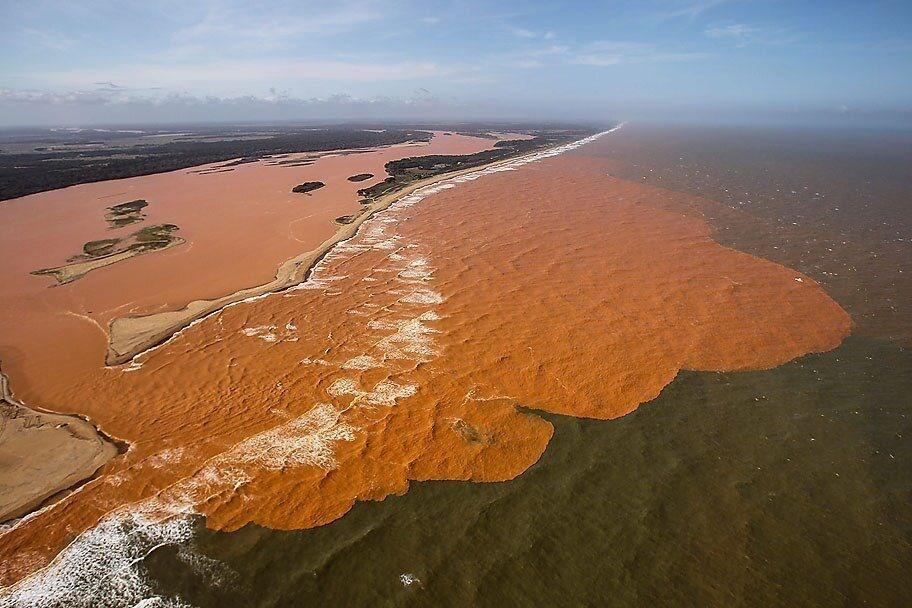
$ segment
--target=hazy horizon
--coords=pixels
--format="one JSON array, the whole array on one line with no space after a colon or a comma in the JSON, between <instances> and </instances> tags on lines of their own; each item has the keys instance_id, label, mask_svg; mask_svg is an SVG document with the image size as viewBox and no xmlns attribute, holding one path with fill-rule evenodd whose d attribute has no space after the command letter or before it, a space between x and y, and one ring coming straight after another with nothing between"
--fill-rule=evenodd
<instances>
[{"instance_id":1,"label":"hazy horizon","mask_svg":"<svg viewBox=\"0 0 912 608\"><path fill-rule=\"evenodd\" d=\"M0 127L243 121L458 120L620 120L705 123L912 127L912 38L908 33L912 10L908 4L889 0L868 4L840 1L826 4L764 0L678 0L614 3L579 2L483 3L464 0L428 3L351 0L335 3L246 3L218 0L197 3L158 2L0 3Z\"/></svg>"}]
</instances>

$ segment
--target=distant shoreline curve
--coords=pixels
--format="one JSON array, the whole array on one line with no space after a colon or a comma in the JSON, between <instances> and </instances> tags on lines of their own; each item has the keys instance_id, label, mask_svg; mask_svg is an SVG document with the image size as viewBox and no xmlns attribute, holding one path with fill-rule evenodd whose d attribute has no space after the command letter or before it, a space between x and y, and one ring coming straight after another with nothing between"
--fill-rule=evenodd
<instances>
[{"instance_id":1,"label":"distant shoreline curve","mask_svg":"<svg viewBox=\"0 0 912 608\"><path fill-rule=\"evenodd\" d=\"M449 179L495 167L525 158L550 152L568 145L575 146L618 130L625 123L621 123L609 129L579 140L556 145L529 153L496 161L470 168L438 175L414 183L401 190L389 194L368 205L353 222L342 227L333 235L314 249L300 254L286 261L280 265L273 280L267 283L247 288L211 300L194 300L180 310L155 313L149 315L120 317L112 320L108 327L108 347L104 365L112 367L135 361L136 358L168 342L185 329L211 315L219 312L228 306L286 290L306 281L316 264L338 244L355 236L363 223L377 213L386 209L399 200L421 189Z\"/></svg>"}]
</instances>

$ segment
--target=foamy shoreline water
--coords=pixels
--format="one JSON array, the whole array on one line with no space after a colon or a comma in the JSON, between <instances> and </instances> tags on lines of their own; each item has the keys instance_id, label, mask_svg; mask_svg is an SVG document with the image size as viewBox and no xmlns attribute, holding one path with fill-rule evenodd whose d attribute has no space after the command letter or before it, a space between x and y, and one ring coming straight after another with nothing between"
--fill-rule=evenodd
<instances>
[{"instance_id":1,"label":"foamy shoreline water","mask_svg":"<svg viewBox=\"0 0 912 608\"><path fill-rule=\"evenodd\" d=\"M359 235L366 224L392 207L401 208L413 205L429 196L483 176L513 170L523 165L562 154L592 142L603 136L615 132L626 123L621 123L613 128L573 142L542 151L495 163L489 167L454 177L444 178L437 182L420 188L404 196L394 199L390 205L375 212L365 219L350 236L341 239L326 250L306 273L306 277L302 282L274 290L270 290L226 304L207 314L191 321L183 327L171 333L170 337L133 355L126 366L112 364L111 369L119 369L123 372L135 371L143 366L140 359L152 352L170 343L188 329L218 314L229 307L256 302L272 295L286 291L303 288L312 281L317 270L326 264L336 250Z\"/></svg>"},{"instance_id":2,"label":"foamy shoreline water","mask_svg":"<svg viewBox=\"0 0 912 608\"><path fill-rule=\"evenodd\" d=\"M154 596L141 568L142 559L160 547L185 543L192 539L193 518L200 514L195 505L214 492L231 493L246 481L237 464L254 461L266 467L278 448L286 455L278 461L285 467L293 454L308 454L307 445L316 449L314 458L294 461L296 466L316 466L328 469L334 466L331 446L334 442L349 440L354 430L338 424L340 413L331 406L322 403L295 420L244 440L212 460L195 474L161 491L155 497L117 509L105 516L97 526L81 534L46 567L4 590L0 600L2 606L49 606L64 602L76 606L96 605L101 597L110 606L180 606L180 601ZM388 209L408 208L429 196L483 176L516 169L526 164L573 150L617 129L612 129L569 144L524 156L425 186L395 201ZM314 265L307 279L291 289L303 289L333 277L322 277L330 263L359 250L350 241L384 225L386 210L381 210L362 224L354 235L339 242ZM381 348L404 349L413 357L433 356L434 350L422 321L434 319L432 311L428 311L400 327ZM335 393L354 396L369 406L389 405L414 393L414 387L388 382L368 390L350 382L335 384ZM440 296L428 288L418 286L401 299L407 304L433 306L441 301ZM407 261L404 279L419 282L427 276L426 261L416 258ZM229 306L257 301L277 293L268 292L231 304L192 322L189 327L217 315ZM142 364L138 359L182 334L185 327L162 344L134 357L125 371L138 369ZM369 247L380 249L395 248L395 240L377 238ZM285 451L289 444L297 446L289 452ZM366 361L352 363L355 369ZM320 421L310 419L319 414Z\"/></svg>"}]
</instances>

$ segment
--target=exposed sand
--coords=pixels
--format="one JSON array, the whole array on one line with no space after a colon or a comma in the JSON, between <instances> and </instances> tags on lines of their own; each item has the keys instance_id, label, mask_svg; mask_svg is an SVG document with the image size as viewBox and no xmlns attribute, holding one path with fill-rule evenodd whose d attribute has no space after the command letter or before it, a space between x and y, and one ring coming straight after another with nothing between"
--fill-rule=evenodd
<instances>
[{"instance_id":1,"label":"exposed sand","mask_svg":"<svg viewBox=\"0 0 912 608\"><path fill-rule=\"evenodd\" d=\"M352 221L343 225L329 238L314 249L300 254L284 262L279 268L274 279L268 283L248 288L210 300L195 300L180 310L155 313L149 315L120 317L111 321L108 332L109 343L106 361L107 365L118 365L128 361L138 354L170 337L176 332L198 319L239 301L282 290L302 282L317 261L338 243L355 235L362 223L379 211L385 210L393 203L419 189L455 177L478 171L477 167L417 181L407 187L379 198L370 204L363 205ZM511 161L502 161L487 165L495 167Z\"/></svg>"},{"instance_id":2,"label":"exposed sand","mask_svg":"<svg viewBox=\"0 0 912 608\"><path fill-rule=\"evenodd\" d=\"M0 523L22 515L41 505L49 498L68 489L94 474L118 452L116 446L102 437L92 425L79 417L38 411L27 407L16 400L10 392L6 376L0 371Z\"/></svg>"},{"instance_id":3,"label":"exposed sand","mask_svg":"<svg viewBox=\"0 0 912 608\"><path fill-rule=\"evenodd\" d=\"M185 243L178 237L172 237L171 241L166 245L153 250L139 249L132 249L93 259L69 263L58 267L36 270L33 274L44 274L53 276L59 284L65 284L80 278L92 271L120 262L124 261L136 256L163 250Z\"/></svg>"},{"instance_id":4,"label":"exposed sand","mask_svg":"<svg viewBox=\"0 0 912 608\"><path fill-rule=\"evenodd\" d=\"M131 442L131 451L111 463L105 475L0 536L0 579L8 584L45 565L60 550L72 543L49 569L12 590L44 590L65 576L81 591L98 573L131 572L136 560L120 563L114 557L144 551L144 543L168 544L187 538L177 533L188 514L202 514L212 529L233 530L251 522L282 529L315 527L342 516L357 500L375 500L406 491L411 480L452 479L495 482L517 476L538 460L552 435L551 424L517 406L601 419L620 417L656 396L680 369L719 371L773 367L800 355L834 348L851 329L850 318L812 279L785 267L718 245L705 221L673 210L700 204L700 199L605 176L603 159L587 156L585 147L576 152L467 181L470 175L442 182L425 201L411 195L363 226L358 235L330 251L303 286L227 308L198 322L125 368L93 369L75 376L67 393L108 432ZM61 388L52 383L38 387L46 402L61 400ZM138 524L144 534L112 533Z\"/></svg>"}]
</instances>

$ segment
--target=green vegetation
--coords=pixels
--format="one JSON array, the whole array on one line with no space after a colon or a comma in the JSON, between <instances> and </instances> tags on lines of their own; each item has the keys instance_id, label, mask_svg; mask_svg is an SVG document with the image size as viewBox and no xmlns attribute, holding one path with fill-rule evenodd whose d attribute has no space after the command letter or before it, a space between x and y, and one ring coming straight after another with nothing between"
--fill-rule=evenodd
<instances>
[{"instance_id":1,"label":"green vegetation","mask_svg":"<svg viewBox=\"0 0 912 608\"><path fill-rule=\"evenodd\" d=\"M305 182L293 188L291 192L298 193L308 193L312 191L316 190L325 186L324 182L316 181L312 181L310 182Z\"/></svg>"},{"instance_id":2,"label":"green vegetation","mask_svg":"<svg viewBox=\"0 0 912 608\"><path fill-rule=\"evenodd\" d=\"M158 137L157 132L128 139L118 138L110 133L111 139L99 140L103 135L93 131L91 141L77 135L42 130L24 135L0 136L0 145L4 145L4 153L0 154L0 201L77 184L153 174L218 162L227 162L220 169L256 161L266 157L287 153L316 152L385 146L414 141L430 141L431 133L415 129L386 129L381 132L345 126L318 128L294 127L270 127L202 126L189 130L181 125L180 132L169 138ZM7 154L6 149L15 147L21 142L30 143L29 152ZM32 144L60 143L60 147L41 145L41 151ZM98 145L87 147L91 142Z\"/></svg>"},{"instance_id":3,"label":"green vegetation","mask_svg":"<svg viewBox=\"0 0 912 608\"><path fill-rule=\"evenodd\" d=\"M565 143L589 135L591 131L570 130L553 132L549 131L541 133L530 139L520 140L506 140L497 142L493 149L465 155L431 155L405 158L388 162L385 166L387 172L390 176L380 183L359 190L358 194L366 199L361 203L366 203L398 190L418 180L455 171L476 167L555 145Z\"/></svg>"},{"instance_id":4,"label":"green vegetation","mask_svg":"<svg viewBox=\"0 0 912 608\"><path fill-rule=\"evenodd\" d=\"M63 266L40 269L30 273L36 275L50 275L55 277L59 284L65 284L78 279L93 270L122 261L131 257L182 243L182 239L171 234L180 228L173 224L160 224L143 228L122 239L113 238L90 241L83 246L83 253L72 257Z\"/></svg>"},{"instance_id":5,"label":"green vegetation","mask_svg":"<svg viewBox=\"0 0 912 608\"><path fill-rule=\"evenodd\" d=\"M108 222L111 228L119 228L142 220L145 216L141 210L149 205L145 199L138 199L109 207L105 218Z\"/></svg>"},{"instance_id":6,"label":"green vegetation","mask_svg":"<svg viewBox=\"0 0 912 608\"><path fill-rule=\"evenodd\" d=\"M101 257L109 255L113 252L114 248L122 239L113 238L111 239L102 239L88 242L84 244L83 249L84 255L90 257Z\"/></svg>"},{"instance_id":7,"label":"green vegetation","mask_svg":"<svg viewBox=\"0 0 912 608\"><path fill-rule=\"evenodd\" d=\"M359 182L364 181L373 177L373 174L369 173L361 173L348 177L347 180L353 182Z\"/></svg>"},{"instance_id":8,"label":"green vegetation","mask_svg":"<svg viewBox=\"0 0 912 608\"><path fill-rule=\"evenodd\" d=\"M178 225L170 224L162 224L146 227L130 235L140 244L155 244L163 242L167 245L172 239L171 233L179 229Z\"/></svg>"}]
</instances>

